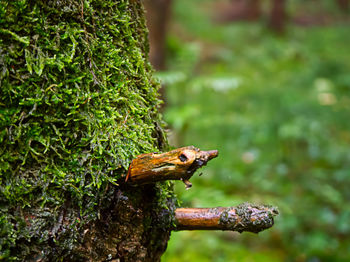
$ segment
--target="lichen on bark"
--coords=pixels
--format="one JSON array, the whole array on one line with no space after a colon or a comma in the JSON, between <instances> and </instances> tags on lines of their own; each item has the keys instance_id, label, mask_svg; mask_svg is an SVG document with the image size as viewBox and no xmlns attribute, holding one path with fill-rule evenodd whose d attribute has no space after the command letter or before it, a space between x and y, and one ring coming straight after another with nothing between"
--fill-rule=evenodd
<instances>
[{"instance_id":1,"label":"lichen on bark","mask_svg":"<svg viewBox=\"0 0 350 262\"><path fill-rule=\"evenodd\" d=\"M159 86L152 76L152 69L147 61L148 43L143 10L140 0L84 0L80 1L54 0L45 1L23 0L0 0L0 259L8 260L73 261L101 261L119 259L126 261L157 261L164 250L168 239L174 201L169 183L134 188L118 185L131 160L138 154L162 150L166 143L160 116L157 109L159 103L157 91Z\"/></svg>"}]
</instances>

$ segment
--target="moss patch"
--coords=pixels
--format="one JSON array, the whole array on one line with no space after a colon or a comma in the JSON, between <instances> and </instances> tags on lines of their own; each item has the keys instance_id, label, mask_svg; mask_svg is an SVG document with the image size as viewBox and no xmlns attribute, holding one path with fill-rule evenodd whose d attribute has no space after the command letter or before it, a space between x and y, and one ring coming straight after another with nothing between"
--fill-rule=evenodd
<instances>
[{"instance_id":1,"label":"moss patch","mask_svg":"<svg viewBox=\"0 0 350 262\"><path fill-rule=\"evenodd\" d=\"M75 1L58 0L48 1L20 0L8 1L0 0L0 195L0 259L13 260L41 252L40 245L56 247L61 244L61 250L71 250L78 240L82 225L99 218L101 208L108 197L108 191L125 172L132 158L141 153L159 151L163 136L160 117L157 111L159 101L157 97L158 85L152 77L152 71L147 60L148 47L142 7L138 1L119 1L93 0Z\"/></svg>"}]
</instances>

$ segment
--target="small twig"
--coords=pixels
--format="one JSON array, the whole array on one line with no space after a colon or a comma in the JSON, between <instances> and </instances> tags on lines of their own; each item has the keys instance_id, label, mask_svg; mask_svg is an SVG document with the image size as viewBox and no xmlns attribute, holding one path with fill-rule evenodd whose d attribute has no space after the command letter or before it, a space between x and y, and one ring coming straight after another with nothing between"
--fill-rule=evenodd
<instances>
[{"instance_id":1,"label":"small twig","mask_svg":"<svg viewBox=\"0 0 350 262\"><path fill-rule=\"evenodd\" d=\"M173 230L226 230L242 232L244 231L257 233L273 226L274 222L273 216L278 215L278 210L274 207L263 205L257 205L246 203L234 207L230 207L224 208L225 207L209 208L179 208L175 210L175 219L176 226Z\"/></svg>"},{"instance_id":2,"label":"small twig","mask_svg":"<svg viewBox=\"0 0 350 262\"><path fill-rule=\"evenodd\" d=\"M188 181L197 169L207 164L208 161L218 156L218 150L206 151L202 151L192 145L187 147L179 148L162 154L154 153L144 154L140 155L132 161L129 167L128 173L125 181L134 184L144 184L167 180L182 180L185 184L187 188L191 187L193 185Z\"/></svg>"}]
</instances>

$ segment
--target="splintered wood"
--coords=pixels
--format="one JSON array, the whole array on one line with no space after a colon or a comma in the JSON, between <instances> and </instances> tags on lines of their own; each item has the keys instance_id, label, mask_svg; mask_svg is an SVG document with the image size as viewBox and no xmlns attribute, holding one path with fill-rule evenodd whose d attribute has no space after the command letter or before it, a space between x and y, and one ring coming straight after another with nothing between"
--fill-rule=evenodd
<instances>
[{"instance_id":1,"label":"splintered wood","mask_svg":"<svg viewBox=\"0 0 350 262\"><path fill-rule=\"evenodd\" d=\"M169 152L159 154L157 153L150 153L137 156L130 164L127 176L125 181L129 183L138 185L142 184L153 183L158 181L171 180L182 180L185 184L187 189L193 185L189 181L189 180L197 169L207 164L208 161L218 156L218 150L203 151L193 146L184 147L176 149Z\"/></svg>"},{"instance_id":2,"label":"splintered wood","mask_svg":"<svg viewBox=\"0 0 350 262\"><path fill-rule=\"evenodd\" d=\"M274 207L262 205L257 205L245 203L235 207L231 207L223 208L225 207L209 208L179 208L175 210L175 220L176 226L173 230L228 230L241 232L245 231L250 232L257 233L273 226L274 222L274 218L278 213L277 209Z\"/></svg>"}]
</instances>

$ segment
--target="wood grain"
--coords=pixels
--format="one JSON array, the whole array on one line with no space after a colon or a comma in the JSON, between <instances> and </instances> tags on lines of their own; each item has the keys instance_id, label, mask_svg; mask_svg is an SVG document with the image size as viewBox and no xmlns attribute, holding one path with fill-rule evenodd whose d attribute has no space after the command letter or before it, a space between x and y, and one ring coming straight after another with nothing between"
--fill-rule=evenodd
<instances>
[{"instance_id":1,"label":"wood grain","mask_svg":"<svg viewBox=\"0 0 350 262\"><path fill-rule=\"evenodd\" d=\"M137 156L131 163L129 167L127 176L125 181L132 184L144 184L167 180L181 180L185 183L187 188L191 186L189 180L197 169L207 164L208 161L218 156L218 150L203 151L193 146L189 146L187 147L180 148L164 153L150 153Z\"/></svg>"},{"instance_id":2,"label":"wood grain","mask_svg":"<svg viewBox=\"0 0 350 262\"><path fill-rule=\"evenodd\" d=\"M274 207L263 205L258 205L245 203L234 207L201 208L179 208L175 210L175 214L176 226L173 230L226 230L242 232L244 231L257 233L273 226L274 222L274 218L278 213L277 209Z\"/></svg>"}]
</instances>

